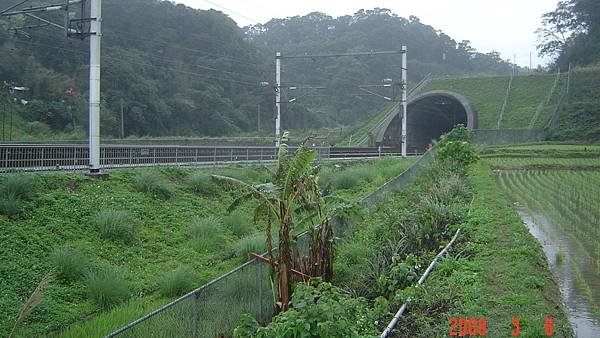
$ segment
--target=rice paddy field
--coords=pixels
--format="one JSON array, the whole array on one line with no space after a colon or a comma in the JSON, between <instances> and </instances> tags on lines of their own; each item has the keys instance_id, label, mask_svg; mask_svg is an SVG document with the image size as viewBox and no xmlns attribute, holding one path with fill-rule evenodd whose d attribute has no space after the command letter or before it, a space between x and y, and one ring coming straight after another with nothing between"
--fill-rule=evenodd
<instances>
[{"instance_id":1,"label":"rice paddy field","mask_svg":"<svg viewBox=\"0 0 600 338\"><path fill-rule=\"evenodd\" d=\"M510 198L526 225L543 247L555 277L559 284L570 321L576 333L581 337L591 337L600 331L600 160L597 156L599 150L597 146L569 145L554 145L546 144L492 149L486 160L495 171L497 183ZM503 150L507 156L502 156Z\"/></svg>"}]
</instances>

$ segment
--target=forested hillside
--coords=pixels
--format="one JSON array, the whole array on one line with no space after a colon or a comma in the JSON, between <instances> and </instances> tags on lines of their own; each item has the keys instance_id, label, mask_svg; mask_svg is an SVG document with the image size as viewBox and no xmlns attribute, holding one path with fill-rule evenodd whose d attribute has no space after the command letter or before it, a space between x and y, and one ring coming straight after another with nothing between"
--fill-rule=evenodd
<instances>
[{"instance_id":1,"label":"forested hillside","mask_svg":"<svg viewBox=\"0 0 600 338\"><path fill-rule=\"evenodd\" d=\"M427 73L439 74L508 73L509 66L497 53L481 54L470 47L468 41L456 42L443 33L422 23L415 17L405 19L384 9L362 10L353 15L333 18L321 13L314 13L301 17L274 19L263 25L241 28L225 14L213 10L201 11L167 1L151 0L103 0L102 99L101 128L103 137L120 137L122 109L125 136L202 136L232 135L257 131L257 111L260 105L262 134L270 134L273 116L274 53L279 50L285 54L382 50L398 49L402 43L409 47L409 80L415 81ZM14 140L44 138L54 135L84 139L87 132L88 45L86 41L67 39L63 31L55 29L8 31L9 27L32 25L33 21L27 17L0 18L0 81L31 88L16 100L4 87L0 93L4 124L8 123L10 112L14 113ZM286 85L304 85L326 87L319 90L300 87L295 91L284 89L283 101L294 101L283 106L283 126L287 129L308 129L354 124L369 118L368 113L376 111L386 101L358 89L358 84L381 84L382 79L399 80L399 57L370 57L299 61L283 65L283 80ZM391 89L371 89L384 96L396 95ZM0 0L1 10L18 2L14 0ZM62 13L46 17L62 23ZM77 95L66 95L70 87ZM46 2L32 0L31 4Z\"/></svg>"}]
</instances>

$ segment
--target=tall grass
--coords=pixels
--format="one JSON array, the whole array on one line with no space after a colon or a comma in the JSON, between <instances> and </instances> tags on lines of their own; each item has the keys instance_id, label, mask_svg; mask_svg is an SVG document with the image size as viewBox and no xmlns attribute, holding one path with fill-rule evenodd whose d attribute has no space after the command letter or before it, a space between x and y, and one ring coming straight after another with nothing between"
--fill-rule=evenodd
<instances>
[{"instance_id":1,"label":"tall grass","mask_svg":"<svg viewBox=\"0 0 600 338\"><path fill-rule=\"evenodd\" d=\"M132 242L135 236L134 221L130 213L126 211L110 210L105 210L100 212L94 217L93 222L100 235L104 238L122 242L126 244Z\"/></svg>"},{"instance_id":2,"label":"tall grass","mask_svg":"<svg viewBox=\"0 0 600 338\"><path fill-rule=\"evenodd\" d=\"M23 175L13 174L6 177L0 184L0 213L12 218L16 218L22 209L23 204L23 200L28 200L32 198L37 188L37 186L33 178L28 175Z\"/></svg>"},{"instance_id":3,"label":"tall grass","mask_svg":"<svg viewBox=\"0 0 600 338\"><path fill-rule=\"evenodd\" d=\"M195 274L189 267L181 266L174 270L167 273L159 282L159 290L162 295L167 297L178 296L182 295L189 291L194 285Z\"/></svg>"},{"instance_id":4,"label":"tall grass","mask_svg":"<svg viewBox=\"0 0 600 338\"><path fill-rule=\"evenodd\" d=\"M7 176L5 180L1 182L0 189L0 194L4 197L10 196L16 199L27 200L31 198L37 189L37 185L32 177L28 175L23 175L14 174Z\"/></svg>"},{"instance_id":5,"label":"tall grass","mask_svg":"<svg viewBox=\"0 0 600 338\"><path fill-rule=\"evenodd\" d=\"M42 300L44 296L44 289L55 277L54 272L48 272L45 276L40 282L25 303L23 304L11 331L8 337L11 338L15 336L17 332L19 326L29 315L33 310Z\"/></svg>"},{"instance_id":6,"label":"tall grass","mask_svg":"<svg viewBox=\"0 0 600 338\"><path fill-rule=\"evenodd\" d=\"M97 305L104 309L108 309L113 307L130 297L130 286L128 281L124 278L123 274L113 269L102 269L100 270L94 270L87 273L86 278L87 293L89 298L94 301Z\"/></svg>"},{"instance_id":7,"label":"tall grass","mask_svg":"<svg viewBox=\"0 0 600 338\"><path fill-rule=\"evenodd\" d=\"M174 189L171 183L165 178L159 174L154 172L147 171L137 174L133 179L133 186L135 190L141 192L155 196L163 199L167 199L171 197Z\"/></svg>"},{"instance_id":8,"label":"tall grass","mask_svg":"<svg viewBox=\"0 0 600 338\"><path fill-rule=\"evenodd\" d=\"M249 259L249 254L252 252L259 254L263 253L267 250L266 243L266 236L262 233L258 233L245 237L236 242L233 247L234 254L242 260L245 261Z\"/></svg>"},{"instance_id":9,"label":"tall grass","mask_svg":"<svg viewBox=\"0 0 600 338\"><path fill-rule=\"evenodd\" d=\"M202 172L193 172L187 177L185 182L187 187L192 191L199 194L206 195L213 195L218 191L216 185L212 181L210 175Z\"/></svg>"},{"instance_id":10,"label":"tall grass","mask_svg":"<svg viewBox=\"0 0 600 338\"><path fill-rule=\"evenodd\" d=\"M234 211L223 219L227 226L237 237L241 237L249 234L252 230L252 224L244 214L239 211Z\"/></svg>"},{"instance_id":11,"label":"tall grass","mask_svg":"<svg viewBox=\"0 0 600 338\"><path fill-rule=\"evenodd\" d=\"M79 251L67 246L61 246L63 247L58 247L53 250L50 256L50 260L54 266L59 277L66 281L74 281L83 277L88 267L88 261Z\"/></svg>"},{"instance_id":12,"label":"tall grass","mask_svg":"<svg viewBox=\"0 0 600 338\"><path fill-rule=\"evenodd\" d=\"M224 243L223 228L222 222L216 217L209 217L205 218L201 218L194 220L190 226L190 230L191 244L195 250L201 253L211 252L223 247Z\"/></svg>"}]
</instances>

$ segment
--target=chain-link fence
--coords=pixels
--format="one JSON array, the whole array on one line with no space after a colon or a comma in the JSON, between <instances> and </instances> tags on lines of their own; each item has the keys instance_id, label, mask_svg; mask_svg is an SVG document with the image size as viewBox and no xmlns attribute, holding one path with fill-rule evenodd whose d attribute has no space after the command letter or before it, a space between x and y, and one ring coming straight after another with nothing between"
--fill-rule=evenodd
<instances>
[{"instance_id":1,"label":"chain-link fence","mask_svg":"<svg viewBox=\"0 0 600 338\"><path fill-rule=\"evenodd\" d=\"M491 145L496 144L507 144L542 141L547 137L548 131L545 129L479 129L474 131L475 135L474 143L485 144Z\"/></svg>"}]
</instances>

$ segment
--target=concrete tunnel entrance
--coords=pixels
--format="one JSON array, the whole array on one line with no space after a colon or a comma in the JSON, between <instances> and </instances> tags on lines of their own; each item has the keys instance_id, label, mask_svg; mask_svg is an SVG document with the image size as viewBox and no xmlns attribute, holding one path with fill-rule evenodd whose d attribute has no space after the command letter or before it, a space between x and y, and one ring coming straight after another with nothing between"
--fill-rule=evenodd
<instances>
[{"instance_id":1,"label":"concrete tunnel entrance","mask_svg":"<svg viewBox=\"0 0 600 338\"><path fill-rule=\"evenodd\" d=\"M437 139L443 134L453 129L456 125L461 124L472 130L477 128L477 113L467 99L460 95L449 91L431 91L417 96L409 100L407 110L407 153L421 153L425 151L428 144ZM396 114L383 124L377 135L376 142L380 145L397 148L401 143L401 118Z\"/></svg>"}]
</instances>

